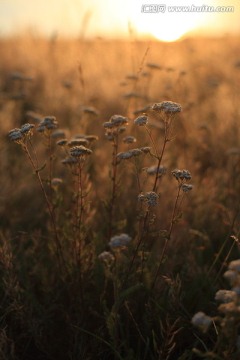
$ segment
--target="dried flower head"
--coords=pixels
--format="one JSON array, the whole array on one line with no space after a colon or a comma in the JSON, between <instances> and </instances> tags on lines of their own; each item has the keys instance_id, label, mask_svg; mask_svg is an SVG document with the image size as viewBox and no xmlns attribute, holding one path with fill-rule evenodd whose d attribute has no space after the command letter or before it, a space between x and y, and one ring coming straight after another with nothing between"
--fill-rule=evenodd
<instances>
[{"instance_id":1,"label":"dried flower head","mask_svg":"<svg viewBox=\"0 0 240 360\"><path fill-rule=\"evenodd\" d=\"M203 333L206 333L208 329L212 322L212 318L208 316L203 312L197 312L193 317L191 321L193 325L200 329Z\"/></svg>"},{"instance_id":2,"label":"dried flower head","mask_svg":"<svg viewBox=\"0 0 240 360\"><path fill-rule=\"evenodd\" d=\"M15 129L10 130L8 134L9 137L11 141L13 141L17 143L21 143L23 140L23 135L20 130L19 128L15 128Z\"/></svg>"},{"instance_id":3,"label":"dried flower head","mask_svg":"<svg viewBox=\"0 0 240 360\"><path fill-rule=\"evenodd\" d=\"M37 131L41 133L45 132L46 131L50 131L54 130L58 127L58 123L56 119L56 117L52 116L46 116L39 124L37 128Z\"/></svg>"},{"instance_id":4,"label":"dried flower head","mask_svg":"<svg viewBox=\"0 0 240 360\"><path fill-rule=\"evenodd\" d=\"M92 150L89 149L82 145L78 146L75 146L70 149L70 155L73 157L77 157L75 158L81 157L83 156L92 154Z\"/></svg>"},{"instance_id":5,"label":"dried flower head","mask_svg":"<svg viewBox=\"0 0 240 360\"><path fill-rule=\"evenodd\" d=\"M71 156L69 157L68 157L64 159L60 162L62 162L62 164L72 166L72 165L76 165L78 162L77 158Z\"/></svg>"},{"instance_id":6,"label":"dried flower head","mask_svg":"<svg viewBox=\"0 0 240 360\"><path fill-rule=\"evenodd\" d=\"M69 140L63 139L60 140L56 142L58 143L55 143L59 146L63 146L67 145L68 141Z\"/></svg>"},{"instance_id":7,"label":"dried flower head","mask_svg":"<svg viewBox=\"0 0 240 360\"><path fill-rule=\"evenodd\" d=\"M129 159L133 157L133 154L129 151L127 152L121 152L117 154L117 158L120 160L125 160Z\"/></svg>"},{"instance_id":8,"label":"dried flower head","mask_svg":"<svg viewBox=\"0 0 240 360\"><path fill-rule=\"evenodd\" d=\"M34 124L27 123L23 125L22 125L20 130L23 135L26 135L31 136L33 132L34 131L32 131L35 126Z\"/></svg>"},{"instance_id":9,"label":"dried flower head","mask_svg":"<svg viewBox=\"0 0 240 360\"><path fill-rule=\"evenodd\" d=\"M186 193L192 190L193 189L193 185L189 184L181 184L181 187L182 191Z\"/></svg>"},{"instance_id":10,"label":"dried flower head","mask_svg":"<svg viewBox=\"0 0 240 360\"><path fill-rule=\"evenodd\" d=\"M218 290L216 294L215 295L215 300L225 303L229 303L230 302L235 301L237 300L237 296L236 292L229 290Z\"/></svg>"},{"instance_id":11,"label":"dried flower head","mask_svg":"<svg viewBox=\"0 0 240 360\"><path fill-rule=\"evenodd\" d=\"M119 126L127 125L128 123L128 119L126 117L119 115L113 115L110 119L110 121L113 125L115 127L121 127Z\"/></svg>"},{"instance_id":12,"label":"dried flower head","mask_svg":"<svg viewBox=\"0 0 240 360\"><path fill-rule=\"evenodd\" d=\"M230 262L228 268L231 270L233 270L239 273L240 273L240 259L236 259L238 260L234 260Z\"/></svg>"},{"instance_id":13,"label":"dried flower head","mask_svg":"<svg viewBox=\"0 0 240 360\"><path fill-rule=\"evenodd\" d=\"M148 175L156 175L158 172L158 175L159 177L165 174L166 172L166 168L163 166L150 166L152 167L148 167L146 170L146 171Z\"/></svg>"},{"instance_id":14,"label":"dried flower head","mask_svg":"<svg viewBox=\"0 0 240 360\"><path fill-rule=\"evenodd\" d=\"M105 251L100 254L99 255L98 257L100 261L102 261L105 265L109 266L113 263L115 259L112 253L108 252L109 251Z\"/></svg>"},{"instance_id":15,"label":"dried flower head","mask_svg":"<svg viewBox=\"0 0 240 360\"><path fill-rule=\"evenodd\" d=\"M113 249L117 249L126 247L132 239L128 234L122 233L123 234L113 236L110 241L109 244L109 246Z\"/></svg>"},{"instance_id":16,"label":"dried flower head","mask_svg":"<svg viewBox=\"0 0 240 360\"><path fill-rule=\"evenodd\" d=\"M138 200L145 203L149 206L152 207L157 205L158 203L159 195L156 193L152 191L144 193L142 193L138 195Z\"/></svg>"},{"instance_id":17,"label":"dried flower head","mask_svg":"<svg viewBox=\"0 0 240 360\"><path fill-rule=\"evenodd\" d=\"M152 110L158 112L163 112L168 114L172 114L177 113L182 111L182 108L180 104L170 101L164 101L160 103L156 103L152 106Z\"/></svg>"},{"instance_id":18,"label":"dried flower head","mask_svg":"<svg viewBox=\"0 0 240 360\"><path fill-rule=\"evenodd\" d=\"M137 141L135 137L133 136L127 136L123 138L123 142L127 144L131 144Z\"/></svg>"},{"instance_id":19,"label":"dried flower head","mask_svg":"<svg viewBox=\"0 0 240 360\"><path fill-rule=\"evenodd\" d=\"M185 170L183 170L176 169L172 171L172 175L179 181L179 180L181 181L186 180L186 181L191 179L191 175L189 171L184 169Z\"/></svg>"},{"instance_id":20,"label":"dried flower head","mask_svg":"<svg viewBox=\"0 0 240 360\"><path fill-rule=\"evenodd\" d=\"M134 124L138 125L139 126L143 126L147 124L148 122L148 117L146 115L142 115L138 117L134 120Z\"/></svg>"},{"instance_id":21,"label":"dried flower head","mask_svg":"<svg viewBox=\"0 0 240 360\"><path fill-rule=\"evenodd\" d=\"M227 279L232 286L236 284L240 284L240 276L238 272L234 270L227 270L223 275L225 279Z\"/></svg>"},{"instance_id":22,"label":"dried flower head","mask_svg":"<svg viewBox=\"0 0 240 360\"><path fill-rule=\"evenodd\" d=\"M151 152L151 148L149 147L141 147L140 150L145 154L147 154Z\"/></svg>"},{"instance_id":23,"label":"dried flower head","mask_svg":"<svg viewBox=\"0 0 240 360\"><path fill-rule=\"evenodd\" d=\"M68 146L71 147L82 145L85 146L89 144L89 141L87 139L83 138L76 138L74 139L73 139L68 142Z\"/></svg>"},{"instance_id":24,"label":"dried flower head","mask_svg":"<svg viewBox=\"0 0 240 360\"><path fill-rule=\"evenodd\" d=\"M142 153L141 149L137 148L136 149L132 149L128 151L135 157L142 155Z\"/></svg>"}]
</instances>

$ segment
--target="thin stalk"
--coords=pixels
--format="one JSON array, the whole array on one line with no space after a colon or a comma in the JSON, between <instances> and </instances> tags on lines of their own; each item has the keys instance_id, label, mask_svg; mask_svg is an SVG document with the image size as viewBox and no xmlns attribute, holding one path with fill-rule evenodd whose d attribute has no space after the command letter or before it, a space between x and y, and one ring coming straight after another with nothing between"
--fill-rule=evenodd
<instances>
[{"instance_id":1,"label":"thin stalk","mask_svg":"<svg viewBox=\"0 0 240 360\"><path fill-rule=\"evenodd\" d=\"M177 211L177 207L180 195L181 187L179 184L177 195L175 201L171 219L168 235L165 239L164 247L163 248L159 262L159 264L155 275L154 280L152 284L152 290L154 289L157 279L159 275L160 270L162 263L164 257L167 249L167 246L171 238L171 236L175 221Z\"/></svg>"},{"instance_id":2,"label":"thin stalk","mask_svg":"<svg viewBox=\"0 0 240 360\"><path fill-rule=\"evenodd\" d=\"M61 244L59 238L56 222L55 215L45 189L41 178L39 168L38 170L36 166L32 159L31 155L28 148L26 144L23 144L22 147L28 158L35 173L37 177L42 191L45 199L50 217L55 239L55 243L57 251L57 255L59 263L60 268L62 271L62 265L64 262L63 257Z\"/></svg>"},{"instance_id":3,"label":"thin stalk","mask_svg":"<svg viewBox=\"0 0 240 360\"><path fill-rule=\"evenodd\" d=\"M117 160L117 156L119 143L118 132L116 135L116 139L114 136L113 150L112 157L112 176L111 174L112 187L110 203L109 214L109 232L108 236L110 240L112 236L113 224L113 217L115 205L116 196L117 186L117 165L118 167Z\"/></svg>"}]
</instances>

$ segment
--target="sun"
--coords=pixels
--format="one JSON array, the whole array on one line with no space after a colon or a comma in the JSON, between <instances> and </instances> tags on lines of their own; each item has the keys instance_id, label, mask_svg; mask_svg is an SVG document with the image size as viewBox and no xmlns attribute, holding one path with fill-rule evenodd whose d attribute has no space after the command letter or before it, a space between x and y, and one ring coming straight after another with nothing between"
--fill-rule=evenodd
<instances>
[{"instance_id":1,"label":"sun","mask_svg":"<svg viewBox=\"0 0 240 360\"><path fill-rule=\"evenodd\" d=\"M141 35L150 35L157 39L161 41L169 42L176 41L184 36L184 35L196 30L196 29L202 25L205 21L204 13L196 12L169 12L167 6L165 12L154 13L132 12L131 17L131 21L133 25L137 32ZM177 6L177 1L172 0L171 4Z\"/></svg>"}]
</instances>

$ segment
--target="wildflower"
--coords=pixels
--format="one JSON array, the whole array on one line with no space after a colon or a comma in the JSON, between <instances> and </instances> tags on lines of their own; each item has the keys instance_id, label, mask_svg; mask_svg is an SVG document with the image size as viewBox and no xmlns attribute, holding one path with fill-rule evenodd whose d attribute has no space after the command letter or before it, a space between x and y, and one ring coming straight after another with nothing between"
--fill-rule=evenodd
<instances>
[{"instance_id":1,"label":"wildflower","mask_svg":"<svg viewBox=\"0 0 240 360\"><path fill-rule=\"evenodd\" d=\"M74 146L74 147L70 149L70 152L71 156L76 157L80 157L86 155L90 155L92 152L93 151L87 148L82 145L79 146Z\"/></svg>"},{"instance_id":2,"label":"wildflower","mask_svg":"<svg viewBox=\"0 0 240 360\"><path fill-rule=\"evenodd\" d=\"M87 139L83 138L79 138L77 139L73 139L68 142L68 146L71 147L75 146L84 145L84 146L89 144L89 141Z\"/></svg>"},{"instance_id":3,"label":"wildflower","mask_svg":"<svg viewBox=\"0 0 240 360\"><path fill-rule=\"evenodd\" d=\"M17 143L21 142L22 139L23 141L23 135L20 130L21 129L16 128L14 129L13 129L10 131L9 131L8 135L11 141L17 142Z\"/></svg>"},{"instance_id":4,"label":"wildflower","mask_svg":"<svg viewBox=\"0 0 240 360\"><path fill-rule=\"evenodd\" d=\"M144 194L142 193L138 195L138 200L142 202L145 202L148 206L153 207L151 206L156 206L158 203L159 195L152 191L148 192L147 192Z\"/></svg>"},{"instance_id":5,"label":"wildflower","mask_svg":"<svg viewBox=\"0 0 240 360\"><path fill-rule=\"evenodd\" d=\"M119 127L125 125L129 124L128 123L128 121L126 117L119 115L113 115L110 119L110 121L113 125L115 127Z\"/></svg>"},{"instance_id":6,"label":"wildflower","mask_svg":"<svg viewBox=\"0 0 240 360\"><path fill-rule=\"evenodd\" d=\"M215 295L215 300L225 303L228 303L236 300L237 299L237 295L234 291L228 290L219 290Z\"/></svg>"},{"instance_id":7,"label":"wildflower","mask_svg":"<svg viewBox=\"0 0 240 360\"><path fill-rule=\"evenodd\" d=\"M135 157L136 157L142 154L142 151L140 149L136 148L137 149L133 149L129 150L130 153Z\"/></svg>"},{"instance_id":8,"label":"wildflower","mask_svg":"<svg viewBox=\"0 0 240 360\"><path fill-rule=\"evenodd\" d=\"M125 160L129 159L133 157L133 154L129 151L127 152L121 152L117 154L117 158L120 160Z\"/></svg>"},{"instance_id":9,"label":"wildflower","mask_svg":"<svg viewBox=\"0 0 240 360\"><path fill-rule=\"evenodd\" d=\"M192 190L193 189L193 185L189 184L181 184L181 187L182 191L186 193Z\"/></svg>"},{"instance_id":10,"label":"wildflower","mask_svg":"<svg viewBox=\"0 0 240 360\"><path fill-rule=\"evenodd\" d=\"M114 136L111 132L107 132L106 131L105 136L108 141L113 141L114 140Z\"/></svg>"},{"instance_id":11,"label":"wildflower","mask_svg":"<svg viewBox=\"0 0 240 360\"><path fill-rule=\"evenodd\" d=\"M204 312L197 312L193 317L191 321L193 325L200 329L203 333L207 332L208 329L212 321L211 317L207 316Z\"/></svg>"},{"instance_id":12,"label":"wildflower","mask_svg":"<svg viewBox=\"0 0 240 360\"><path fill-rule=\"evenodd\" d=\"M231 301L233 302L229 302L221 304L218 308L219 311L224 313L227 314L239 314L240 312L240 306L237 306L235 302Z\"/></svg>"},{"instance_id":13,"label":"wildflower","mask_svg":"<svg viewBox=\"0 0 240 360\"><path fill-rule=\"evenodd\" d=\"M160 103L156 103L152 106L152 110L156 111L157 112L161 112L161 111L168 114L172 114L177 113L182 111L182 108L180 104L170 101L164 101Z\"/></svg>"},{"instance_id":14,"label":"wildflower","mask_svg":"<svg viewBox=\"0 0 240 360\"><path fill-rule=\"evenodd\" d=\"M114 258L113 254L109 253L111 252L105 251L101 253L101 255L100 253L98 257L100 261L104 262L107 266L109 266L113 263L115 258Z\"/></svg>"},{"instance_id":15,"label":"wildflower","mask_svg":"<svg viewBox=\"0 0 240 360\"><path fill-rule=\"evenodd\" d=\"M145 154L146 154L150 153L151 149L150 147L141 147L140 150Z\"/></svg>"},{"instance_id":16,"label":"wildflower","mask_svg":"<svg viewBox=\"0 0 240 360\"><path fill-rule=\"evenodd\" d=\"M39 124L37 130L39 132L44 132L46 130L53 130L57 128L58 124L58 123L55 117L53 116L46 116Z\"/></svg>"},{"instance_id":17,"label":"wildflower","mask_svg":"<svg viewBox=\"0 0 240 360\"><path fill-rule=\"evenodd\" d=\"M138 117L134 120L134 124L138 125L139 126L143 126L147 124L148 122L148 117L145 115L143 115Z\"/></svg>"},{"instance_id":18,"label":"wildflower","mask_svg":"<svg viewBox=\"0 0 240 360\"><path fill-rule=\"evenodd\" d=\"M230 270L234 270L240 273L240 259L236 260L234 260L230 262L228 267Z\"/></svg>"},{"instance_id":19,"label":"wildflower","mask_svg":"<svg viewBox=\"0 0 240 360\"><path fill-rule=\"evenodd\" d=\"M133 136L127 136L123 138L123 142L127 144L131 144L137 141L135 137Z\"/></svg>"},{"instance_id":20,"label":"wildflower","mask_svg":"<svg viewBox=\"0 0 240 360\"><path fill-rule=\"evenodd\" d=\"M148 175L156 175L158 171L158 175L159 177L165 174L166 172L166 168L163 166L152 166L148 168L147 167L146 171Z\"/></svg>"},{"instance_id":21,"label":"wildflower","mask_svg":"<svg viewBox=\"0 0 240 360\"><path fill-rule=\"evenodd\" d=\"M236 271L232 270L227 270L223 275L229 282L232 285L236 283L238 280L240 283L239 275Z\"/></svg>"},{"instance_id":22,"label":"wildflower","mask_svg":"<svg viewBox=\"0 0 240 360\"><path fill-rule=\"evenodd\" d=\"M27 123L23 125L22 124L20 131L22 134L27 135L32 135L32 130L35 126L35 125Z\"/></svg>"},{"instance_id":23,"label":"wildflower","mask_svg":"<svg viewBox=\"0 0 240 360\"><path fill-rule=\"evenodd\" d=\"M184 180L189 180L191 179L191 175L189 171L187 170L182 170L176 169L172 171L172 175L179 181L179 180L183 181Z\"/></svg>"},{"instance_id":24,"label":"wildflower","mask_svg":"<svg viewBox=\"0 0 240 360\"><path fill-rule=\"evenodd\" d=\"M131 238L128 234L122 233L123 234L113 236L110 241L109 244L109 245L112 249L123 248L127 246L132 239Z\"/></svg>"},{"instance_id":25,"label":"wildflower","mask_svg":"<svg viewBox=\"0 0 240 360\"><path fill-rule=\"evenodd\" d=\"M56 144L60 146L63 146L67 144L69 142L65 139L62 139L58 141L57 142Z\"/></svg>"},{"instance_id":26,"label":"wildflower","mask_svg":"<svg viewBox=\"0 0 240 360\"><path fill-rule=\"evenodd\" d=\"M112 122L108 121L109 122L104 122L103 125L104 128L107 129L113 129L115 126Z\"/></svg>"},{"instance_id":27,"label":"wildflower","mask_svg":"<svg viewBox=\"0 0 240 360\"><path fill-rule=\"evenodd\" d=\"M71 156L69 157L68 157L62 160L62 164L67 165L71 165L69 166L73 165L76 165L78 162L76 158Z\"/></svg>"}]
</instances>

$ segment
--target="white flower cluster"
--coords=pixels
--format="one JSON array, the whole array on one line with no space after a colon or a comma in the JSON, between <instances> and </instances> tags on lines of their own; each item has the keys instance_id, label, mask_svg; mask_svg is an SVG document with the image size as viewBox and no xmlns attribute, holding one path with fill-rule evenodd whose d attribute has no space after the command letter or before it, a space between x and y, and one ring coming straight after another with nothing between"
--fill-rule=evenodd
<instances>
[{"instance_id":1,"label":"white flower cluster","mask_svg":"<svg viewBox=\"0 0 240 360\"><path fill-rule=\"evenodd\" d=\"M110 240L109 244L110 248L114 250L115 249L123 248L127 246L132 239L128 234L124 233L121 233L123 234L113 236Z\"/></svg>"}]
</instances>

